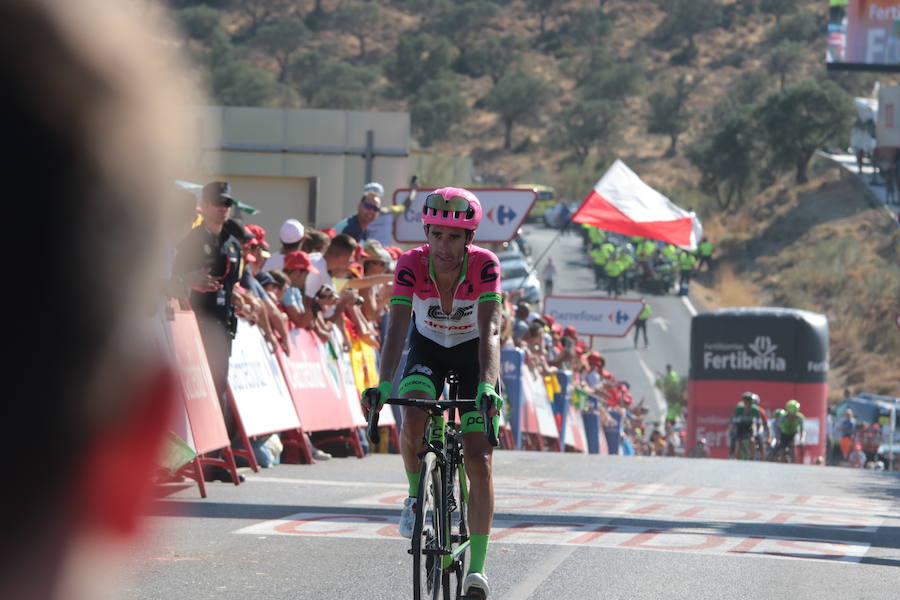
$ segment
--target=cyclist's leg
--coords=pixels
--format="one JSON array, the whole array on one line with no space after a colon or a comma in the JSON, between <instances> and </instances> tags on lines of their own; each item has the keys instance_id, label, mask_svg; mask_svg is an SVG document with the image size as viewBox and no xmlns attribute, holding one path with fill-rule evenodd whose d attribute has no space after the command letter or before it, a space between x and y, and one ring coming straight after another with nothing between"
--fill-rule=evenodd
<instances>
[{"instance_id":1,"label":"cyclist's leg","mask_svg":"<svg viewBox=\"0 0 900 600\"><path fill-rule=\"evenodd\" d=\"M405 501L400 519L400 532L405 538L412 535L416 506L415 500L420 486L420 454L427 415L424 411L413 407L404 407L402 424L400 431L400 451L408 484L408 496ZM440 367L439 354L433 346L438 346L414 331L410 341L410 348L405 369L398 390L400 396L406 398L435 399L442 384L446 371Z\"/></svg>"},{"instance_id":2,"label":"cyclist's leg","mask_svg":"<svg viewBox=\"0 0 900 600\"><path fill-rule=\"evenodd\" d=\"M470 559L466 582L473 581L468 576L474 574L479 574L480 585L486 585L486 580L482 577L494 511L494 494L492 476L492 462L493 448L484 436L484 420L480 411L476 411L473 403L472 407L462 409L461 428L464 446L464 463L469 485L468 519L470 534ZM473 346L470 352L457 354L454 369L460 376L459 399L475 399L479 374L477 346Z\"/></svg>"},{"instance_id":3,"label":"cyclist's leg","mask_svg":"<svg viewBox=\"0 0 900 600\"><path fill-rule=\"evenodd\" d=\"M465 450L465 468L469 483L469 494L468 517L470 531L471 547L469 573L483 573L494 508L494 494L492 476L492 458L493 448L484 437L483 417L477 415L481 421L478 425L479 429L463 434Z\"/></svg>"}]
</instances>

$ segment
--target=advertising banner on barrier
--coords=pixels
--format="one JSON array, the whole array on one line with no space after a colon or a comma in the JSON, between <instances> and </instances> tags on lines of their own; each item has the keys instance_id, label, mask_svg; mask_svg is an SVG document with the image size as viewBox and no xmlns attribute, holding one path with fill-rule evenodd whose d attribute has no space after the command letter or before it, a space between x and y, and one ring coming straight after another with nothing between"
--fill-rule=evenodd
<instances>
[{"instance_id":1,"label":"advertising banner on barrier","mask_svg":"<svg viewBox=\"0 0 900 600\"><path fill-rule=\"evenodd\" d=\"M828 340L828 325L825 315L805 311L782 308L723 309L696 316L692 319L690 377L688 389L688 420L686 447L693 448L699 438L705 438L712 458L726 458L729 453L730 420L743 393L749 391L760 395L762 407L770 414L791 399L799 400L805 419L804 461L809 462L824 454L827 408Z\"/></svg>"},{"instance_id":2,"label":"advertising banner on barrier","mask_svg":"<svg viewBox=\"0 0 900 600\"><path fill-rule=\"evenodd\" d=\"M522 433L534 434L555 439L559 439L559 434L543 377L532 373L525 364L523 352L518 349L502 349L501 354L501 373L504 389L506 390L511 407L510 423L517 450L522 448Z\"/></svg>"},{"instance_id":3,"label":"advertising banner on barrier","mask_svg":"<svg viewBox=\"0 0 900 600\"><path fill-rule=\"evenodd\" d=\"M525 388L527 401L532 405L537 419L537 432L544 437L555 439L560 438L544 379L541 375L533 372L526 366L523 370L523 378L526 382Z\"/></svg>"},{"instance_id":4,"label":"advertising banner on barrier","mask_svg":"<svg viewBox=\"0 0 900 600\"><path fill-rule=\"evenodd\" d=\"M325 359L326 371L335 390L343 397L353 419L353 427L366 426L366 421L363 416L360 404L360 395L356 388L356 384L349 361L343 352L335 352L331 348L340 348L341 344L340 334L336 331L332 331L332 341L326 343L316 339L320 353Z\"/></svg>"},{"instance_id":5,"label":"advertising banner on barrier","mask_svg":"<svg viewBox=\"0 0 900 600\"><path fill-rule=\"evenodd\" d=\"M182 436L198 453L202 454L227 447L229 442L221 409L205 353L195 315L192 311L179 311L174 311L174 320L166 323L177 370L186 416L190 426L190 439Z\"/></svg>"},{"instance_id":6,"label":"advertising banner on barrier","mask_svg":"<svg viewBox=\"0 0 900 600\"><path fill-rule=\"evenodd\" d=\"M353 418L340 387L333 386L326 371L325 358L321 354L313 333L305 329L293 328L289 334L291 353L289 357L279 352L278 359L281 364L289 390L304 429L310 431L338 430L354 427Z\"/></svg>"},{"instance_id":7,"label":"advertising banner on barrier","mask_svg":"<svg viewBox=\"0 0 900 600\"><path fill-rule=\"evenodd\" d=\"M573 448L578 452L587 453L586 433L580 411L574 406L569 403L568 410L568 417L566 420L566 425L565 446Z\"/></svg>"},{"instance_id":8,"label":"advertising banner on barrier","mask_svg":"<svg viewBox=\"0 0 900 600\"><path fill-rule=\"evenodd\" d=\"M586 438L587 450L589 454L609 455L608 447L601 423L600 414L593 412L585 412L581 414Z\"/></svg>"},{"instance_id":9,"label":"advertising banner on barrier","mask_svg":"<svg viewBox=\"0 0 900 600\"><path fill-rule=\"evenodd\" d=\"M350 353L350 361L351 369L355 379L357 391L361 394L364 389L378 386L378 372L376 368L376 358L374 348L364 343L359 338L352 342L352 349ZM394 425L393 411L385 410L380 414L379 421L381 426Z\"/></svg>"},{"instance_id":10,"label":"advertising banner on barrier","mask_svg":"<svg viewBox=\"0 0 900 600\"><path fill-rule=\"evenodd\" d=\"M297 411L286 385L284 376L278 363L276 356L271 353L260 331L254 326L239 318L237 332L232 347L232 353L229 362L228 382L246 434L252 436L298 428L300 424Z\"/></svg>"}]
</instances>

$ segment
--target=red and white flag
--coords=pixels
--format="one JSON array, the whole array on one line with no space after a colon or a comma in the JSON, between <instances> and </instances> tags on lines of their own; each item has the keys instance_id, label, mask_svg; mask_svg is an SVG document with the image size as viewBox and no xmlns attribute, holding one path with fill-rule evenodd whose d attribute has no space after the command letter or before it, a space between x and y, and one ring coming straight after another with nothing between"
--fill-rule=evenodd
<instances>
[{"instance_id":1,"label":"red and white flag","mask_svg":"<svg viewBox=\"0 0 900 600\"><path fill-rule=\"evenodd\" d=\"M649 186L618 158L597 183L573 216L572 221L595 226L604 230L630 236L637 236L664 241L689 250L694 250L702 236L702 227L695 215L680 208L663 195Z\"/></svg>"}]
</instances>

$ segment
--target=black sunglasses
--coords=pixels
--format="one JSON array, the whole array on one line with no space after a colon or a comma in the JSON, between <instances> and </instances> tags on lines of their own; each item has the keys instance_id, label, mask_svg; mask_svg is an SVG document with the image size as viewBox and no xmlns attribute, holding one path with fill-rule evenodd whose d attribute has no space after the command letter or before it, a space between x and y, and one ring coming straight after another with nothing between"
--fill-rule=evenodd
<instances>
[{"instance_id":1,"label":"black sunglasses","mask_svg":"<svg viewBox=\"0 0 900 600\"><path fill-rule=\"evenodd\" d=\"M230 198L220 197L222 196L218 196L211 199L210 202L213 206L220 207L230 207L234 205L234 200Z\"/></svg>"}]
</instances>

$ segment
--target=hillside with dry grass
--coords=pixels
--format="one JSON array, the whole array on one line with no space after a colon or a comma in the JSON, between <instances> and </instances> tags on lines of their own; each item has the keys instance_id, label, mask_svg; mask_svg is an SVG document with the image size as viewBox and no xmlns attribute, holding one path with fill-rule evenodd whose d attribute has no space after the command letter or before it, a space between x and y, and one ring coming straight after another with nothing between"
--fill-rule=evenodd
<instances>
[{"instance_id":1,"label":"hillside with dry grass","mask_svg":"<svg viewBox=\"0 0 900 600\"><path fill-rule=\"evenodd\" d=\"M872 209L861 183L824 161L813 161L808 182L798 186L793 175L762 165L739 200L725 210L715 200L696 163L688 159L686 149L705 138L726 99L748 113L762 99L797 81L835 82L848 96L871 94L873 82L898 83L897 75L825 72L825 3L821 0L797 0L781 4L756 0L713 0L717 20L691 37L692 54L686 55L685 36L671 32L672 11L685 0L576 0L540 3L523 0L399 0L376 2L357 0L205 0L218 10L198 9L192 0L165 0L178 21L191 24L191 37L175 41L195 56L199 74L222 103L235 103L248 96L261 106L412 111L414 147L440 155L472 157L476 182L499 185L521 182L552 184L563 201L579 201L613 160L620 157L647 182L700 215L711 239L718 244L720 259L713 275L701 275L694 292L707 307L781 305L827 313L831 328L832 371L829 382L833 400L845 389L900 395L895 365L900 359L900 334L892 320L900 310L900 234L883 210ZM617 100L610 131L579 161L554 132L567 106L590 100L574 71L597 48L636 76ZM509 149L504 146L504 121L488 100L497 83L492 76L466 73L458 67L467 47L500 37L513 37L518 49L509 69L542 80L550 91L545 102L513 125ZM431 81L401 94L394 65L402 42L424 33L426 51L447 42L444 86L435 86L434 111L453 111L460 116L426 146L422 141L422 111L413 110ZM686 122L673 155L667 155L670 137L647 132L653 94L669 93L680 79L691 91L684 109ZM796 55L783 75L770 66L776 29L807 10L805 42L795 44ZM468 24L479 29L477 35L466 37L467 31L435 31L433 23L460 6L473 9L492 3L491 16ZM262 30L287 19L302 20L289 51L281 57L269 40L256 41ZM598 14L603 35L588 44L578 35L579 19ZM350 7L368 15L360 29L341 13ZM552 46L553 33L568 32L561 45ZM423 185L445 183L418 172ZM548 6L542 30L537 5ZM452 96L458 104L439 104L441 94Z\"/></svg>"}]
</instances>

